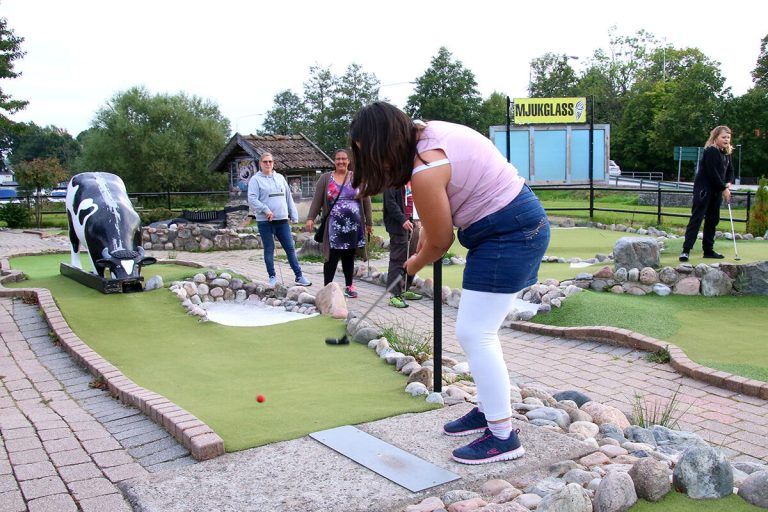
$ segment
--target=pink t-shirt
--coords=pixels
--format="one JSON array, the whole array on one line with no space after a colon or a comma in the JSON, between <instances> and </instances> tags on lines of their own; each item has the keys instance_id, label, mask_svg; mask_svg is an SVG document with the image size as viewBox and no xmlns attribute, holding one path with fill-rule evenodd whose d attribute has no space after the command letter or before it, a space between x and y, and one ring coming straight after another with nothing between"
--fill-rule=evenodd
<instances>
[{"instance_id":1,"label":"pink t-shirt","mask_svg":"<svg viewBox=\"0 0 768 512\"><path fill-rule=\"evenodd\" d=\"M514 166L505 159L491 141L474 130L461 125L439 121L430 121L426 126L417 144L417 151L421 153L429 150L442 149L451 165L451 177L447 187L447 194L449 199L453 224L463 229L484 217L500 210L512 201L520 193L525 181L518 173Z\"/></svg>"}]
</instances>

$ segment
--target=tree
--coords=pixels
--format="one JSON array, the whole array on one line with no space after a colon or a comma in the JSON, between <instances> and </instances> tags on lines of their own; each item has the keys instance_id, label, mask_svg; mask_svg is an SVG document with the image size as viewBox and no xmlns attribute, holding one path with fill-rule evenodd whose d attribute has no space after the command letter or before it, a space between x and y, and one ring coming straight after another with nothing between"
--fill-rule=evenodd
<instances>
[{"instance_id":1,"label":"tree","mask_svg":"<svg viewBox=\"0 0 768 512\"><path fill-rule=\"evenodd\" d=\"M336 80L336 87L330 106L331 116L327 146L321 146L329 154L335 150L347 146L348 140L349 127L356 112L364 106L377 100L380 82L374 74L365 72L359 64L353 63L347 67L346 73Z\"/></svg>"},{"instance_id":2,"label":"tree","mask_svg":"<svg viewBox=\"0 0 768 512\"><path fill-rule=\"evenodd\" d=\"M328 152L333 149L333 131L330 125L332 120L332 112L331 107L337 84L337 79L331 71L330 67L324 68L314 64L310 69L310 76L308 81L304 83L304 99L308 112L307 118L308 122L307 134L312 141Z\"/></svg>"},{"instance_id":3,"label":"tree","mask_svg":"<svg viewBox=\"0 0 768 512\"><path fill-rule=\"evenodd\" d=\"M207 100L181 93L174 95L161 94L151 95L144 87L135 87L115 95L97 113L90 129L82 138L82 153L76 164L78 171L95 170L112 172L122 177L129 191L191 191L225 189L226 176L209 173L206 167L226 143L230 129L229 122L221 114L217 105Z\"/></svg>"},{"instance_id":4,"label":"tree","mask_svg":"<svg viewBox=\"0 0 768 512\"><path fill-rule=\"evenodd\" d=\"M272 134L280 134L285 135L301 133L307 131L307 124L308 110L302 99L298 95L287 89L276 94L273 99L273 106L267 113L262 125L262 129L259 132L260 135Z\"/></svg>"},{"instance_id":5,"label":"tree","mask_svg":"<svg viewBox=\"0 0 768 512\"><path fill-rule=\"evenodd\" d=\"M17 123L15 132L11 136L11 153L9 159L12 165L22 161L27 161L35 159L53 157L57 159L61 165L67 169L71 168L80 152L80 145L66 130L58 128L52 125L47 127L40 127L33 122L28 123Z\"/></svg>"},{"instance_id":6,"label":"tree","mask_svg":"<svg viewBox=\"0 0 768 512\"><path fill-rule=\"evenodd\" d=\"M16 36L13 30L8 28L6 18L0 18L0 79L12 79L18 77L21 73L14 72L14 62L26 54L20 49L24 38ZM14 100L10 95L6 94L0 85L0 169L3 165L3 157L10 147L10 139L15 123L10 120L8 116L23 109L29 101Z\"/></svg>"},{"instance_id":7,"label":"tree","mask_svg":"<svg viewBox=\"0 0 768 512\"><path fill-rule=\"evenodd\" d=\"M488 98L483 101L480 111L480 116L479 131L485 135L488 135L490 126L506 125L507 119L507 96L494 90Z\"/></svg>"},{"instance_id":8,"label":"tree","mask_svg":"<svg viewBox=\"0 0 768 512\"><path fill-rule=\"evenodd\" d=\"M742 96L725 101L724 122L733 129L733 143L741 145L741 150L737 156L743 160L733 165L740 164L741 176L758 177L768 169L768 87L755 86Z\"/></svg>"},{"instance_id":9,"label":"tree","mask_svg":"<svg viewBox=\"0 0 768 512\"><path fill-rule=\"evenodd\" d=\"M752 72L753 82L756 86L768 88L768 34L761 40L760 51L755 68Z\"/></svg>"},{"instance_id":10,"label":"tree","mask_svg":"<svg viewBox=\"0 0 768 512\"><path fill-rule=\"evenodd\" d=\"M572 57L564 54L547 53L542 56L532 60L530 66L531 78L529 86L529 96L542 98L553 97L572 97L578 83L578 78L574 69L570 66L569 61Z\"/></svg>"},{"instance_id":11,"label":"tree","mask_svg":"<svg viewBox=\"0 0 768 512\"><path fill-rule=\"evenodd\" d=\"M14 170L17 181L22 188L34 190L36 198L35 201L36 224L39 229L41 226L41 211L43 190L53 188L57 183L67 180L69 176L56 157L43 158L38 158L28 161L22 161L14 166Z\"/></svg>"},{"instance_id":12,"label":"tree","mask_svg":"<svg viewBox=\"0 0 768 512\"><path fill-rule=\"evenodd\" d=\"M405 110L411 117L429 120L440 120L453 122L465 125L480 130L480 114L482 99L478 91L474 73L464 67L461 61L451 59L452 55L446 47L441 47L436 56L432 58L430 66L421 77L417 78L414 94L409 97Z\"/></svg>"},{"instance_id":13,"label":"tree","mask_svg":"<svg viewBox=\"0 0 768 512\"><path fill-rule=\"evenodd\" d=\"M761 178L757 190L755 203L750 212L750 218L747 231L755 236L764 236L768 231L768 182L765 178Z\"/></svg>"}]
</instances>

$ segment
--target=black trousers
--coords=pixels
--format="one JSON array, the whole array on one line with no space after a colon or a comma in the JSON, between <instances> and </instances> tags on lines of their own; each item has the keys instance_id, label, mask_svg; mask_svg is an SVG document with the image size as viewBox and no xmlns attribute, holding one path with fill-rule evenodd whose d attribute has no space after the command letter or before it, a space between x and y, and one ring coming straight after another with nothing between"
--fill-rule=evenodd
<instances>
[{"instance_id":1,"label":"black trousers","mask_svg":"<svg viewBox=\"0 0 768 512\"><path fill-rule=\"evenodd\" d=\"M720 219L720 209L722 202L722 191L703 187L700 189L694 188L694 193L691 217L686 229L683 247L683 252L690 252L695 244L700 226L703 220L704 224L702 246L704 252L708 253L713 251L716 229Z\"/></svg>"},{"instance_id":2,"label":"black trousers","mask_svg":"<svg viewBox=\"0 0 768 512\"><path fill-rule=\"evenodd\" d=\"M342 268L345 279L345 286L351 286L353 283L354 265L356 249L349 249L343 250L330 248L329 253L329 259L324 264L324 284L326 285L333 281L337 268L340 259L342 263Z\"/></svg>"},{"instance_id":3,"label":"black trousers","mask_svg":"<svg viewBox=\"0 0 768 512\"><path fill-rule=\"evenodd\" d=\"M390 233L390 255L387 279L387 286L388 288L399 275L405 278L405 287L402 280L390 291L394 296L398 296L404 291L409 289L415 276L407 276L403 266L408 256L412 255L415 253L418 242L419 234L418 230L414 230L409 242L409 238L407 234L396 234Z\"/></svg>"}]
</instances>

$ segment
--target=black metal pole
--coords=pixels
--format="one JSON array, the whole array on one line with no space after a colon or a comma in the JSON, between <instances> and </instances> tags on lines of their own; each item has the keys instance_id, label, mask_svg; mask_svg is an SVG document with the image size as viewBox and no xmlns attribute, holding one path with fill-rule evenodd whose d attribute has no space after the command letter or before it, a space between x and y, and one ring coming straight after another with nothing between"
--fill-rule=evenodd
<instances>
[{"instance_id":1,"label":"black metal pole","mask_svg":"<svg viewBox=\"0 0 768 512\"><path fill-rule=\"evenodd\" d=\"M433 392L441 392L442 382L442 257L433 263L433 320L434 342L433 358L434 362L433 371Z\"/></svg>"},{"instance_id":2,"label":"black metal pole","mask_svg":"<svg viewBox=\"0 0 768 512\"><path fill-rule=\"evenodd\" d=\"M751 201L751 190L747 189L746 210L746 214L745 221L748 226L750 217Z\"/></svg>"},{"instance_id":3,"label":"black metal pole","mask_svg":"<svg viewBox=\"0 0 768 512\"><path fill-rule=\"evenodd\" d=\"M589 103L590 107L589 112L589 121L590 125L589 132L589 176L590 198L590 219L592 219L594 215L594 182L593 184L594 169L594 96L589 96Z\"/></svg>"},{"instance_id":4,"label":"black metal pole","mask_svg":"<svg viewBox=\"0 0 768 512\"><path fill-rule=\"evenodd\" d=\"M657 187L657 225L661 226L661 217L662 205L661 207L662 199L662 195L661 182L658 182Z\"/></svg>"},{"instance_id":5,"label":"black metal pole","mask_svg":"<svg viewBox=\"0 0 768 512\"><path fill-rule=\"evenodd\" d=\"M508 95L506 98L506 154L508 162L511 162L511 139L510 135L511 117L510 115L511 101Z\"/></svg>"}]
</instances>

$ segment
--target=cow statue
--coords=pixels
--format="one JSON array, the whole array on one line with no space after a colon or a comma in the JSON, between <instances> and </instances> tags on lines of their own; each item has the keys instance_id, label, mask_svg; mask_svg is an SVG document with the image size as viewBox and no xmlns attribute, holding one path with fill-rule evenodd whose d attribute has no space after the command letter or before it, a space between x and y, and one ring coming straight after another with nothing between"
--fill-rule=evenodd
<instances>
[{"instance_id":1,"label":"cow statue","mask_svg":"<svg viewBox=\"0 0 768 512\"><path fill-rule=\"evenodd\" d=\"M69 226L69 236L71 244L71 265L82 270L79 251L81 244L86 247L94 269L99 276L104 278L104 270L108 268L113 279L139 278L142 266L156 263L156 258L145 257L141 244L140 217L133 208L122 180L118 175L102 172L86 172L75 175L68 184L66 196L66 207Z\"/></svg>"}]
</instances>

